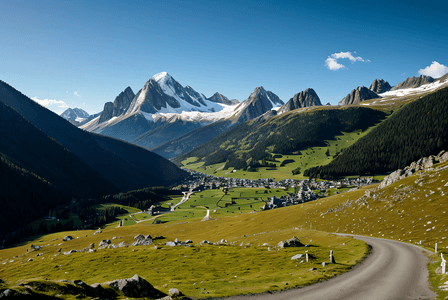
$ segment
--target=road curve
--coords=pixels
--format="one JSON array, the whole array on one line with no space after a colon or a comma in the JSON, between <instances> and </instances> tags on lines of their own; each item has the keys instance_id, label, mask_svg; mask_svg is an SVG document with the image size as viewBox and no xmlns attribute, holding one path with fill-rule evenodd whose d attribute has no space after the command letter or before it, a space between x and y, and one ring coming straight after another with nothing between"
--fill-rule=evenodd
<instances>
[{"instance_id":1,"label":"road curve","mask_svg":"<svg viewBox=\"0 0 448 300\"><path fill-rule=\"evenodd\" d=\"M289 299L312 300L317 299L348 300L361 299L366 300L401 299L436 299L436 294L429 289L428 273L427 266L428 258L423 254L422 249L416 246L395 241L359 236L353 236L372 245L372 252L365 260L350 271L324 282L311 285L306 287L268 294L263 294L244 296L238 296L227 298L234 300L240 299L269 300L285 300Z\"/></svg>"}]
</instances>

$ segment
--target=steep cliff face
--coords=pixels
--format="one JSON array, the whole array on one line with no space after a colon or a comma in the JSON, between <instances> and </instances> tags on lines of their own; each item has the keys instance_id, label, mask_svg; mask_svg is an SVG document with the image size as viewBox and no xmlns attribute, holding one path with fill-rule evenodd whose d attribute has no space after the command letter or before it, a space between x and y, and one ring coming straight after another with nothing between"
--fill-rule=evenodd
<instances>
[{"instance_id":1,"label":"steep cliff face","mask_svg":"<svg viewBox=\"0 0 448 300\"><path fill-rule=\"evenodd\" d=\"M117 116L121 115L126 112L135 96L135 95L131 88L127 87L124 91L119 94L114 101L113 112L113 116Z\"/></svg>"},{"instance_id":2,"label":"steep cliff face","mask_svg":"<svg viewBox=\"0 0 448 300\"><path fill-rule=\"evenodd\" d=\"M236 109L238 111L237 116L237 122L239 123L247 121L255 118L265 113L273 108L283 104L283 101L278 98L274 93L267 91L262 87L257 87L252 93L249 98L242 102Z\"/></svg>"},{"instance_id":3,"label":"steep cliff face","mask_svg":"<svg viewBox=\"0 0 448 300\"><path fill-rule=\"evenodd\" d=\"M369 89L377 94L380 94L388 91L392 88L388 82L383 80L384 79L375 79L372 83Z\"/></svg>"},{"instance_id":4,"label":"steep cliff face","mask_svg":"<svg viewBox=\"0 0 448 300\"><path fill-rule=\"evenodd\" d=\"M367 88L363 86L364 87L358 87L357 89L351 90L353 91L349 94L339 102L339 105L355 105L360 103L366 100L377 98L379 97L376 93Z\"/></svg>"},{"instance_id":5,"label":"steep cliff face","mask_svg":"<svg viewBox=\"0 0 448 300\"><path fill-rule=\"evenodd\" d=\"M322 104L317 94L312 88L309 88L304 91L298 93L285 104L278 110L278 114L284 113L293 110L300 108L315 106L321 106Z\"/></svg>"},{"instance_id":6,"label":"steep cliff face","mask_svg":"<svg viewBox=\"0 0 448 300\"><path fill-rule=\"evenodd\" d=\"M405 89L408 88L415 88L428 83L434 82L434 78L433 78L429 76L422 75L419 77L410 77L408 78L404 81L398 84L391 88L391 90Z\"/></svg>"}]
</instances>

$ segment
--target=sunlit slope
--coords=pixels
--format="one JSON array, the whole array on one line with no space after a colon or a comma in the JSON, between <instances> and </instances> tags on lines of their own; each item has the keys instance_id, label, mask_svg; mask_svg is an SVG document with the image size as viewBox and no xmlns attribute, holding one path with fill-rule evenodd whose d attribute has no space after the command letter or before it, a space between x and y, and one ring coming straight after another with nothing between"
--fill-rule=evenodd
<instances>
[{"instance_id":1,"label":"sunlit slope","mask_svg":"<svg viewBox=\"0 0 448 300\"><path fill-rule=\"evenodd\" d=\"M234 127L210 141L179 157L175 161L179 163L190 157L197 157L200 161L204 161L204 166L213 165L219 163L225 164L224 169L231 168L252 170L272 161L272 156L265 152L286 155L297 154L306 149L312 147L328 147L328 140L334 140L338 136L348 132L363 131L378 123L386 117L386 113L381 111L362 107L319 107L302 110L297 110L274 117L267 120L260 118Z\"/></svg>"},{"instance_id":2,"label":"sunlit slope","mask_svg":"<svg viewBox=\"0 0 448 300\"><path fill-rule=\"evenodd\" d=\"M448 88L444 88L406 105L376 127L366 136L348 148L332 162L325 166L311 168L304 173L305 176L316 177L327 179L331 179L335 177L359 174L369 174L382 173L404 167L413 161L426 156L437 153L448 146Z\"/></svg>"}]
</instances>

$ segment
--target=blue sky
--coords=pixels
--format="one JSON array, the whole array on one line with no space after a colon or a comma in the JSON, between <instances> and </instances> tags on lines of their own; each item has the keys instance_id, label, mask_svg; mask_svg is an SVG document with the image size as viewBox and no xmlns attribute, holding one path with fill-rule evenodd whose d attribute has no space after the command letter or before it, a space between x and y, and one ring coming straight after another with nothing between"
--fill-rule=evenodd
<instances>
[{"instance_id":1,"label":"blue sky","mask_svg":"<svg viewBox=\"0 0 448 300\"><path fill-rule=\"evenodd\" d=\"M1 5L0 64L0 78L28 96L47 101L50 109L61 113L66 107L80 107L91 113L100 112L105 102L111 101L129 85L135 93L156 73L166 71L184 86L189 85L208 97L217 91L232 99L245 100L256 87L261 86L277 94L282 100L287 101L295 94L308 88L314 88L323 103L335 104L358 86L369 86L375 78L384 78L393 86L410 76L419 76L419 71L433 65L427 73L448 69L448 44L447 1L212 1L45 1L4 0Z\"/></svg>"}]
</instances>

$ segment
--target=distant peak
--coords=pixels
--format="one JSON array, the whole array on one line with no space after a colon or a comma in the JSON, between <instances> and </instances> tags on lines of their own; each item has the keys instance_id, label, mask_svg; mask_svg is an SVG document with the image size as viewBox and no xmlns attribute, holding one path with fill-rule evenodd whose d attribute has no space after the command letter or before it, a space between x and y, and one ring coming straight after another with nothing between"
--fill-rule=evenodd
<instances>
[{"instance_id":1,"label":"distant peak","mask_svg":"<svg viewBox=\"0 0 448 300\"><path fill-rule=\"evenodd\" d=\"M164 71L165 72L161 72L153 76L152 79L153 79L158 82L163 79L167 79L172 77L168 74L168 73Z\"/></svg>"}]
</instances>

